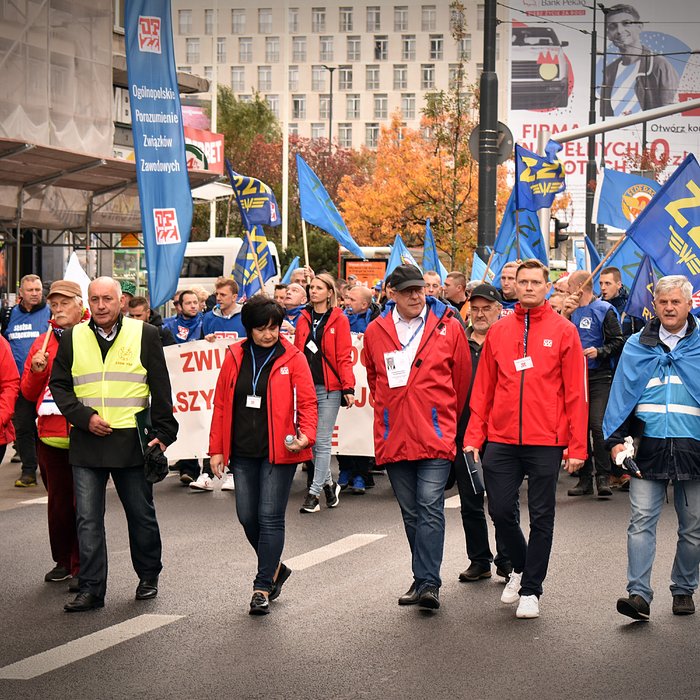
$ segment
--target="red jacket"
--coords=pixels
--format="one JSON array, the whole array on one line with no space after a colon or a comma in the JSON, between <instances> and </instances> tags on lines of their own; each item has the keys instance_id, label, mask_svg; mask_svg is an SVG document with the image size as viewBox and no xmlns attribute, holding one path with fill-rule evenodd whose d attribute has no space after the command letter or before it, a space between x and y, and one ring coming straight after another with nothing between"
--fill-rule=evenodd
<instances>
[{"instance_id":1,"label":"red jacket","mask_svg":"<svg viewBox=\"0 0 700 700\"><path fill-rule=\"evenodd\" d=\"M15 438L14 427L11 420L19 390L19 376L9 343L4 337L0 336L0 445L5 445L12 442Z\"/></svg>"},{"instance_id":2,"label":"red jacket","mask_svg":"<svg viewBox=\"0 0 700 700\"><path fill-rule=\"evenodd\" d=\"M481 448L486 440L504 444L569 447L569 458L585 459L587 455L588 412L586 363L576 327L557 313L547 303L527 311L517 304L514 314L502 318L489 329L481 354L470 401L471 415L463 445ZM526 311L530 315L526 354L532 361L532 368L516 371L515 360L524 356L524 336Z\"/></svg>"},{"instance_id":3,"label":"red jacket","mask_svg":"<svg viewBox=\"0 0 700 700\"><path fill-rule=\"evenodd\" d=\"M41 372L35 373L31 371L32 357L42 348L46 333L44 333L35 339L28 353L23 370L20 388L22 393L27 400L35 402L38 416L37 421L37 430L40 438L51 437L69 437L70 423L60 412L53 401L48 385L54 360L58 349L58 341L52 330L50 336L46 350L48 354L47 367Z\"/></svg>"},{"instance_id":4,"label":"red jacket","mask_svg":"<svg viewBox=\"0 0 700 700\"><path fill-rule=\"evenodd\" d=\"M466 335L453 310L429 296L426 300L428 308L424 329L406 387L389 388L383 354L401 349L392 315L394 305L390 304L382 315L368 325L364 338L364 357L369 387L374 400L374 433L375 455L378 465L405 460L440 459L454 460L456 452L456 433L459 414L465 404L472 375L470 352Z\"/></svg>"},{"instance_id":5,"label":"red jacket","mask_svg":"<svg viewBox=\"0 0 700 700\"><path fill-rule=\"evenodd\" d=\"M285 352L273 361L267 386L267 401L269 444L269 461L274 464L294 464L313 459L310 447L315 443L317 419L317 399L309 367L303 354L284 339L279 338ZM232 431L235 427L233 412L233 395L244 352L244 343L233 343L227 349L216 385L208 455L223 454L225 464L229 463ZM286 436L295 433L294 420L294 389L296 389L297 421L299 429L310 441L309 447L298 453L291 453L286 448L284 442Z\"/></svg>"},{"instance_id":6,"label":"red jacket","mask_svg":"<svg viewBox=\"0 0 700 700\"><path fill-rule=\"evenodd\" d=\"M352 342L348 318L339 307L333 307L325 324L321 341L321 349L325 359L322 363L325 387L329 391L349 391L354 389L355 380L352 362ZM303 354L306 343L311 331L312 321L311 313L306 306L300 313L297 321L294 340L294 344ZM328 363L332 365L333 369L328 367Z\"/></svg>"}]
</instances>

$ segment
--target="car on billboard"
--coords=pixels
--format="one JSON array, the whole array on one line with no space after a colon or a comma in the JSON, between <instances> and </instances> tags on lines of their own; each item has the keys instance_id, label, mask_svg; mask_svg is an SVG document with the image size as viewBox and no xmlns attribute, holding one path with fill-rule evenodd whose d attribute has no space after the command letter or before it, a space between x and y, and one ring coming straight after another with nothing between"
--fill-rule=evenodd
<instances>
[{"instance_id":1,"label":"car on billboard","mask_svg":"<svg viewBox=\"0 0 700 700\"><path fill-rule=\"evenodd\" d=\"M568 103L570 68L564 49L568 45L568 41L560 41L555 31L548 27L513 26L511 48L511 110L545 110L566 107Z\"/></svg>"}]
</instances>

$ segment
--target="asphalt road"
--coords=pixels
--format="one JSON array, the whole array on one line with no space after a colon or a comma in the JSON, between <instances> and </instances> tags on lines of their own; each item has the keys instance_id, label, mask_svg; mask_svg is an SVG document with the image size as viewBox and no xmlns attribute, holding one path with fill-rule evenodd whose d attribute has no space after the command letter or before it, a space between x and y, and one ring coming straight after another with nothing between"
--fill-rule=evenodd
<instances>
[{"instance_id":1,"label":"asphalt road","mask_svg":"<svg viewBox=\"0 0 700 700\"><path fill-rule=\"evenodd\" d=\"M51 568L44 503L19 503L44 497L43 489L13 489L16 467L5 462L0 469L0 567L5 587L0 644L0 698L266 698L698 698L700 616L673 617L668 583L675 542L675 513L667 503L659 528L659 544L653 582L657 593L650 623L634 623L615 612L616 597L625 594L627 496L616 492L610 501L567 498L571 478L561 475L554 547L539 620L515 620L515 607L499 603L502 584L495 578L471 584L458 583L457 574L468 565L458 508L448 508L441 610L435 614L397 606L396 600L410 585L409 554L398 509L385 476L377 476L377 487L363 496L342 496L339 508L305 516L297 512L304 494L305 474L297 473L288 512L285 560L300 562L268 617L247 615L255 562L236 517L233 493L193 493L172 477L157 486L157 508L164 544L164 568L157 600L134 602L135 576L130 564L125 519L115 492L110 489L107 511L110 570L106 607L95 612L67 616L61 609L69 597L66 584L44 584L42 575ZM32 678L7 680L18 669Z\"/></svg>"}]
</instances>

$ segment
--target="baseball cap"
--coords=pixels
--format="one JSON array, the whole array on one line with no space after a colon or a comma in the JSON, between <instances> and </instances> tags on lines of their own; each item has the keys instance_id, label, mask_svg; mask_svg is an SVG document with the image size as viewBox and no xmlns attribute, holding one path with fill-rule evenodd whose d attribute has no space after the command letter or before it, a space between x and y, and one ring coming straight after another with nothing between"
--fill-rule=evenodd
<instances>
[{"instance_id":1,"label":"baseball cap","mask_svg":"<svg viewBox=\"0 0 700 700\"><path fill-rule=\"evenodd\" d=\"M128 294L132 296L136 296L136 287L134 283L128 280L120 281L120 286L123 294Z\"/></svg>"},{"instance_id":2,"label":"baseball cap","mask_svg":"<svg viewBox=\"0 0 700 700\"><path fill-rule=\"evenodd\" d=\"M392 272L388 281L393 290L400 291L410 287L425 287L426 283L420 270L413 265L405 264L396 267Z\"/></svg>"},{"instance_id":3,"label":"baseball cap","mask_svg":"<svg viewBox=\"0 0 700 700\"><path fill-rule=\"evenodd\" d=\"M53 295L61 295L67 297L82 297L82 291L79 285L75 282L67 280L58 280L53 282L48 293L47 298L49 298Z\"/></svg>"},{"instance_id":4,"label":"baseball cap","mask_svg":"<svg viewBox=\"0 0 700 700\"><path fill-rule=\"evenodd\" d=\"M470 296L470 299L477 297L502 304L503 300L498 290L490 284L483 283L475 287Z\"/></svg>"}]
</instances>

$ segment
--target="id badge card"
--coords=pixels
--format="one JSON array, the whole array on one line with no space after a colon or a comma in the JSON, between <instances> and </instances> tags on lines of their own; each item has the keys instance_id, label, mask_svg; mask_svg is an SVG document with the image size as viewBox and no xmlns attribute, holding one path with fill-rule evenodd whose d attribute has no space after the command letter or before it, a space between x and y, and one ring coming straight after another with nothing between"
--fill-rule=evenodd
<instances>
[{"instance_id":1,"label":"id badge card","mask_svg":"<svg viewBox=\"0 0 700 700\"><path fill-rule=\"evenodd\" d=\"M384 354L384 358L389 388L396 388L406 386L411 369L408 357L406 354L400 351L389 352Z\"/></svg>"},{"instance_id":2,"label":"id badge card","mask_svg":"<svg viewBox=\"0 0 700 700\"><path fill-rule=\"evenodd\" d=\"M247 395L246 400L246 407L253 409L261 409L261 397L254 395Z\"/></svg>"},{"instance_id":3,"label":"id badge card","mask_svg":"<svg viewBox=\"0 0 700 700\"><path fill-rule=\"evenodd\" d=\"M314 341L311 339L309 339L306 344L306 348L313 354L315 354L318 352L318 348Z\"/></svg>"},{"instance_id":4,"label":"id badge card","mask_svg":"<svg viewBox=\"0 0 700 700\"><path fill-rule=\"evenodd\" d=\"M516 359L514 362L516 371L520 372L533 367L533 362L530 356L525 357Z\"/></svg>"}]
</instances>

